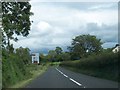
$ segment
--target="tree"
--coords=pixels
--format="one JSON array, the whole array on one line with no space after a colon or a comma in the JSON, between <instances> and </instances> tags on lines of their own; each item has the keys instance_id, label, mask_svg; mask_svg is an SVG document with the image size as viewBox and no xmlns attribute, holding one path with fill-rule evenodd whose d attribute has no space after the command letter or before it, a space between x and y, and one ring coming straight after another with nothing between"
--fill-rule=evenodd
<instances>
[{"instance_id":1,"label":"tree","mask_svg":"<svg viewBox=\"0 0 120 90\"><path fill-rule=\"evenodd\" d=\"M62 60L62 61L66 61L71 60L70 53L68 52L63 52L61 56Z\"/></svg>"},{"instance_id":2,"label":"tree","mask_svg":"<svg viewBox=\"0 0 120 90\"><path fill-rule=\"evenodd\" d=\"M19 2L15 1L17 2L2 2L2 28L3 42L6 46L6 43L9 48L10 46L10 40L12 40L16 41L18 40L16 35L15 37L15 33L17 35L27 36L29 34L31 22L30 20L30 16L34 14L30 12L31 6L29 2Z\"/></svg>"},{"instance_id":3,"label":"tree","mask_svg":"<svg viewBox=\"0 0 120 90\"><path fill-rule=\"evenodd\" d=\"M57 55L61 54L63 50L62 49L61 47L56 47L55 51L57 54Z\"/></svg>"},{"instance_id":4,"label":"tree","mask_svg":"<svg viewBox=\"0 0 120 90\"><path fill-rule=\"evenodd\" d=\"M54 50L50 50L48 53L48 59L51 61L55 61L56 52Z\"/></svg>"},{"instance_id":5,"label":"tree","mask_svg":"<svg viewBox=\"0 0 120 90\"><path fill-rule=\"evenodd\" d=\"M115 48L114 47L112 48L107 48L105 49L103 48L101 53L108 53L113 52L111 51Z\"/></svg>"},{"instance_id":6,"label":"tree","mask_svg":"<svg viewBox=\"0 0 120 90\"><path fill-rule=\"evenodd\" d=\"M9 52L12 53L14 53L14 50L13 45L12 43L9 47ZM8 48L8 46L6 47ZM8 50L8 49L7 49L7 50Z\"/></svg>"},{"instance_id":7,"label":"tree","mask_svg":"<svg viewBox=\"0 0 120 90\"><path fill-rule=\"evenodd\" d=\"M97 39L96 36L92 35L88 35L90 34L86 35L81 35L74 37L76 38L72 40L72 43L70 47L67 48L71 51L70 52L73 60L74 59L80 59L81 57L85 57L91 54L92 53L96 53L100 52L100 51L102 48L101 44L102 45L101 39Z\"/></svg>"},{"instance_id":8,"label":"tree","mask_svg":"<svg viewBox=\"0 0 120 90\"><path fill-rule=\"evenodd\" d=\"M30 52L29 48L25 48L19 47L21 48L17 48L16 51L16 55L20 56L18 57L23 59L21 59L22 61L25 65L30 64L32 60L31 59L30 53L28 52Z\"/></svg>"},{"instance_id":9,"label":"tree","mask_svg":"<svg viewBox=\"0 0 120 90\"><path fill-rule=\"evenodd\" d=\"M61 47L56 47L55 52L56 52L55 61L62 61L62 51L63 51Z\"/></svg>"},{"instance_id":10,"label":"tree","mask_svg":"<svg viewBox=\"0 0 120 90\"><path fill-rule=\"evenodd\" d=\"M45 59L47 59L45 55L42 53L40 53L39 60L39 62L46 62L47 60Z\"/></svg>"}]
</instances>

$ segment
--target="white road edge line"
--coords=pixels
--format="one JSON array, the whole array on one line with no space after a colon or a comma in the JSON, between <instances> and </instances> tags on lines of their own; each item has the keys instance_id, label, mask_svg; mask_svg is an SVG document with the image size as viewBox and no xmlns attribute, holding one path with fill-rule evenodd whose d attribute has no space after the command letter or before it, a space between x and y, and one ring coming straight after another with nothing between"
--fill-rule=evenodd
<instances>
[{"instance_id":1,"label":"white road edge line","mask_svg":"<svg viewBox=\"0 0 120 90\"><path fill-rule=\"evenodd\" d=\"M61 71L56 68L56 70L62 74L63 74Z\"/></svg>"},{"instance_id":2,"label":"white road edge line","mask_svg":"<svg viewBox=\"0 0 120 90\"><path fill-rule=\"evenodd\" d=\"M64 74L62 72L59 73Z\"/></svg>"},{"instance_id":3,"label":"white road edge line","mask_svg":"<svg viewBox=\"0 0 120 90\"><path fill-rule=\"evenodd\" d=\"M78 83L78 82L71 78L70 78L58 69L56 68L57 71L61 73L61 74L67 78L68 78L73 82L80 86L82 86L82 84ZM84 88L85 88L85 87L84 86Z\"/></svg>"},{"instance_id":4,"label":"white road edge line","mask_svg":"<svg viewBox=\"0 0 120 90\"><path fill-rule=\"evenodd\" d=\"M71 78L68 78L75 83L80 86L81 86L83 85L79 83Z\"/></svg>"},{"instance_id":5,"label":"white road edge line","mask_svg":"<svg viewBox=\"0 0 120 90\"><path fill-rule=\"evenodd\" d=\"M68 78L68 76L64 74L63 75Z\"/></svg>"}]
</instances>

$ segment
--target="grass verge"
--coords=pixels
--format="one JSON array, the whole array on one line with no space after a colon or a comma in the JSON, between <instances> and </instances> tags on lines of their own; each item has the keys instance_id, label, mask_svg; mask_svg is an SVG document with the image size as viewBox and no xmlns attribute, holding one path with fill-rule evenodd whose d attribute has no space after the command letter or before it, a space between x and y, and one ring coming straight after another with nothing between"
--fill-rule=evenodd
<instances>
[{"instance_id":1,"label":"grass verge","mask_svg":"<svg viewBox=\"0 0 120 90\"><path fill-rule=\"evenodd\" d=\"M16 84L9 87L7 88L23 88L32 81L36 78L44 73L48 68L50 64L48 62L47 64L37 65L32 65L27 68L29 71L30 69L30 71L32 75L30 78L23 80L17 83ZM32 68L32 70L31 70L31 68Z\"/></svg>"},{"instance_id":2,"label":"grass verge","mask_svg":"<svg viewBox=\"0 0 120 90\"><path fill-rule=\"evenodd\" d=\"M52 66L54 66L58 67L59 66L61 62L50 62L51 67Z\"/></svg>"}]
</instances>

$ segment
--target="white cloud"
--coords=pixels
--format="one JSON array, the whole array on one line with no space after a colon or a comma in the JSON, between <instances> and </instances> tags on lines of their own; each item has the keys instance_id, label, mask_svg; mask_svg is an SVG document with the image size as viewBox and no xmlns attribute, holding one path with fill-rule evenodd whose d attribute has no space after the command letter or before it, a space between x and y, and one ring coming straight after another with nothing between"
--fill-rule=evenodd
<instances>
[{"instance_id":1,"label":"white cloud","mask_svg":"<svg viewBox=\"0 0 120 90\"><path fill-rule=\"evenodd\" d=\"M32 8L32 12L33 10L35 14L35 17L33 17L33 20L37 21L42 20L48 21L51 22L55 22L53 23L58 22L55 24L70 25L70 27L72 23L72 26L74 22L75 24L73 25L83 24L81 23L90 22L95 22L100 23L111 24L116 23L116 22L118 19L118 10L108 10L110 9L105 10L107 9L103 10L105 9L99 10L97 11L96 9L95 11L87 10L76 9L65 7L54 7L53 5L49 4L48 5L44 3L41 4Z\"/></svg>"},{"instance_id":2,"label":"white cloud","mask_svg":"<svg viewBox=\"0 0 120 90\"><path fill-rule=\"evenodd\" d=\"M90 12L92 11L88 12L90 11L86 12L84 12L80 13L82 12L77 13L77 17L79 18L83 18L85 22L86 21L88 23L92 22L96 23L100 25L103 23L109 25L117 23L118 17L118 11L116 10L103 10L99 11L94 11Z\"/></svg>"},{"instance_id":3,"label":"white cloud","mask_svg":"<svg viewBox=\"0 0 120 90\"><path fill-rule=\"evenodd\" d=\"M37 34L42 35L48 34L53 32L52 31L53 27L48 23L44 21L40 21L36 26L37 32L38 30Z\"/></svg>"},{"instance_id":4,"label":"white cloud","mask_svg":"<svg viewBox=\"0 0 120 90\"><path fill-rule=\"evenodd\" d=\"M39 26L37 27L41 30L45 30L50 29L51 26L46 22L42 21L40 21L37 26Z\"/></svg>"},{"instance_id":5,"label":"white cloud","mask_svg":"<svg viewBox=\"0 0 120 90\"><path fill-rule=\"evenodd\" d=\"M119 4L117 3L108 3L110 4L106 3L102 3L102 5L100 2L100 4L93 6L87 9L92 10L96 10L103 9L107 9L111 8L111 10L113 6L114 8L114 6Z\"/></svg>"},{"instance_id":6,"label":"white cloud","mask_svg":"<svg viewBox=\"0 0 120 90\"><path fill-rule=\"evenodd\" d=\"M31 48L32 49L47 49L52 49L57 46L66 47L70 45L71 43L72 38L73 38L78 35L83 34L90 34L95 35L100 38L104 41L108 42L117 41L117 34L118 12L116 9L104 9L105 6L98 6L98 8L102 8L102 9L97 11L97 10L78 9L66 7L65 8L65 4L64 7L57 7L57 5L54 5L50 3L41 3L35 2L36 6L32 6L32 10L30 11L34 12L34 16L30 17L32 18L30 19L34 21L29 35L26 39L21 37L20 38L20 39L17 44L16 42L14 45L16 47L20 46L20 45ZM108 4L107 8L111 7ZM91 8L94 9L95 9L95 7ZM111 46L113 45L112 43Z\"/></svg>"}]
</instances>

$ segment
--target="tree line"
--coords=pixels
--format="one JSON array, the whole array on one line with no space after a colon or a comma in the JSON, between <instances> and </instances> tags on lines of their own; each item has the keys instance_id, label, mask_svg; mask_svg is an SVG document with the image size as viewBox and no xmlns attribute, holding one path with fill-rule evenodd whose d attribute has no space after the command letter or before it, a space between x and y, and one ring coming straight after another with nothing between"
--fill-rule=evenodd
<instances>
[{"instance_id":1,"label":"tree line","mask_svg":"<svg viewBox=\"0 0 120 90\"><path fill-rule=\"evenodd\" d=\"M69 46L67 47L68 51L64 52L61 47L58 46L54 49L56 50L49 50L48 55L45 56L41 54L40 57L41 61L43 58L49 61L55 62L56 60L56 62L59 61L76 60L78 60L82 58L87 57L93 54L98 54L102 52L103 51L102 44L103 44L101 40L102 39L99 39L95 36L93 35L88 34L84 35L81 35L77 36L73 39L72 40L71 46Z\"/></svg>"}]
</instances>

